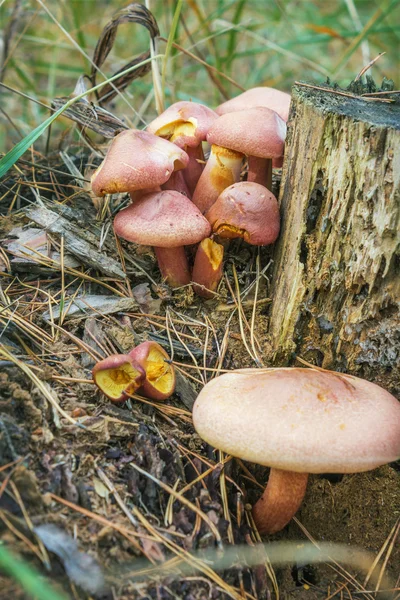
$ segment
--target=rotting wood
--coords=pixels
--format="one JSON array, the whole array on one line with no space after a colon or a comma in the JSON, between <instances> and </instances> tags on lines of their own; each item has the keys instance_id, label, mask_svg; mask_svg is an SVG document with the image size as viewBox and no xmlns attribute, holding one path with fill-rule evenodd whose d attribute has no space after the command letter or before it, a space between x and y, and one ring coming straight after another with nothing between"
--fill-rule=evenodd
<instances>
[{"instance_id":1,"label":"rotting wood","mask_svg":"<svg viewBox=\"0 0 400 600\"><path fill-rule=\"evenodd\" d=\"M44 228L48 232L64 237L65 247L68 251L80 260L80 262L97 270L107 276L119 279L125 279L126 275L119 266L118 262L102 253L95 247L96 240L95 236L89 231L85 231L66 218L50 210L43 206L37 206L27 210L26 214L28 218Z\"/></svg>"},{"instance_id":2,"label":"rotting wood","mask_svg":"<svg viewBox=\"0 0 400 600\"><path fill-rule=\"evenodd\" d=\"M287 362L297 355L323 367L356 372L361 368L366 376L377 369L382 372L398 365L400 358L399 300L400 296L399 229L400 197L400 104L371 103L359 98L349 98L304 87L294 86L280 192L282 222L281 235L275 249L271 296L272 300L269 331L275 358Z\"/></svg>"}]
</instances>

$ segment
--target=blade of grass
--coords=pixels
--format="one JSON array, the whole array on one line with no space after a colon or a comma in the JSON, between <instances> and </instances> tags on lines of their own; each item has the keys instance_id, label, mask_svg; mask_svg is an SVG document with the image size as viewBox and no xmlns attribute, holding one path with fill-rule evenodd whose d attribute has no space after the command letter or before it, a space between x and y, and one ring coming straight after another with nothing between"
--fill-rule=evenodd
<instances>
[{"instance_id":1,"label":"blade of grass","mask_svg":"<svg viewBox=\"0 0 400 600\"><path fill-rule=\"evenodd\" d=\"M4 176L13 165L62 113L76 102L93 92L103 87L107 84L128 73L139 68L145 64L163 57L163 53L152 57L138 64L123 71L87 90L81 94L72 98L52 115L32 131L0 160L0 178Z\"/></svg>"},{"instance_id":2,"label":"blade of grass","mask_svg":"<svg viewBox=\"0 0 400 600\"><path fill-rule=\"evenodd\" d=\"M230 69L235 55L236 42L237 34L238 33L236 29L232 29L229 35L228 42L227 54L226 65L227 69ZM236 25L240 22L243 10L246 4L246 0L240 0L236 8L235 13L232 20L233 24Z\"/></svg>"},{"instance_id":3,"label":"blade of grass","mask_svg":"<svg viewBox=\"0 0 400 600\"><path fill-rule=\"evenodd\" d=\"M4 545L0 545L0 568L8 575L18 582L25 591L32 597L40 598L42 600L67 600L66 596L57 592L45 582L42 576L31 568L27 563L21 560L15 555L10 553Z\"/></svg>"},{"instance_id":4,"label":"blade of grass","mask_svg":"<svg viewBox=\"0 0 400 600\"><path fill-rule=\"evenodd\" d=\"M84 33L82 29L82 24L81 20L82 16L82 10L83 8L81 2L77 2L73 0L69 3L73 22L76 30L77 40L81 48L86 48L87 46Z\"/></svg>"},{"instance_id":5,"label":"blade of grass","mask_svg":"<svg viewBox=\"0 0 400 600\"><path fill-rule=\"evenodd\" d=\"M353 40L340 59L337 64L333 69L332 78L334 79L338 76L349 60L355 51L364 40L372 28L383 20L398 3L398 0L392 0L387 2L375 12L359 33Z\"/></svg>"},{"instance_id":6,"label":"blade of grass","mask_svg":"<svg viewBox=\"0 0 400 600\"><path fill-rule=\"evenodd\" d=\"M174 14L165 50L163 63L162 70L162 85L161 83L163 99L165 97L165 83L167 67L168 59L172 49L179 21L180 14L182 9L183 0L178 0Z\"/></svg>"}]
</instances>

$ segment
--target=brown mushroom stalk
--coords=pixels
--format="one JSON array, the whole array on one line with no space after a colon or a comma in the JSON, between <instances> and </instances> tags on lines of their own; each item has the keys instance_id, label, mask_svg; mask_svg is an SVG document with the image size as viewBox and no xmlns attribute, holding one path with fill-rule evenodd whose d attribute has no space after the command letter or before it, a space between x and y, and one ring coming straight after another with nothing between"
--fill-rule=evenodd
<instances>
[{"instance_id":1,"label":"brown mushroom stalk","mask_svg":"<svg viewBox=\"0 0 400 600\"><path fill-rule=\"evenodd\" d=\"M193 147L186 146L186 152L189 157L189 161L188 165L182 172L184 178L187 184L188 188L190 192L190 197L192 197L198 182L205 167L206 163L203 150L202 143L197 146Z\"/></svg>"},{"instance_id":2,"label":"brown mushroom stalk","mask_svg":"<svg viewBox=\"0 0 400 600\"><path fill-rule=\"evenodd\" d=\"M193 288L197 295L209 299L215 297L215 293L222 276L223 268L223 263L224 247L210 238L205 238L200 244L196 253L192 274Z\"/></svg>"},{"instance_id":3,"label":"brown mushroom stalk","mask_svg":"<svg viewBox=\"0 0 400 600\"><path fill-rule=\"evenodd\" d=\"M109 398L115 403L121 403L127 400L129 394L134 393L142 384L145 378L145 372L138 362L128 355L117 354L119 355L112 355L98 362L94 367L92 371L92 376L97 387Z\"/></svg>"},{"instance_id":4,"label":"brown mushroom stalk","mask_svg":"<svg viewBox=\"0 0 400 600\"><path fill-rule=\"evenodd\" d=\"M164 400L171 396L175 390L175 370L166 351L157 343L151 341L146 341L134 348L128 355L137 362L143 369L145 373L145 377L140 391L147 397L159 401Z\"/></svg>"},{"instance_id":5,"label":"brown mushroom stalk","mask_svg":"<svg viewBox=\"0 0 400 600\"><path fill-rule=\"evenodd\" d=\"M253 507L252 514L259 533L263 535L276 533L285 527L296 513L301 506L307 487L308 473L299 473L271 468L267 485L263 494Z\"/></svg>"},{"instance_id":6,"label":"brown mushroom stalk","mask_svg":"<svg viewBox=\"0 0 400 600\"><path fill-rule=\"evenodd\" d=\"M248 156L248 166L247 181L257 183L271 190L272 186L272 174L273 160L268 158L263 158L252 156Z\"/></svg>"},{"instance_id":7,"label":"brown mushroom stalk","mask_svg":"<svg viewBox=\"0 0 400 600\"><path fill-rule=\"evenodd\" d=\"M182 194L191 199L191 193L190 191L182 170L178 171L175 171L171 176L167 182L161 186L163 190L174 190Z\"/></svg>"},{"instance_id":8,"label":"brown mushroom stalk","mask_svg":"<svg viewBox=\"0 0 400 600\"><path fill-rule=\"evenodd\" d=\"M190 284L191 279L190 270L184 246L167 248L155 246L154 250L162 277L171 287L179 287Z\"/></svg>"},{"instance_id":9,"label":"brown mushroom stalk","mask_svg":"<svg viewBox=\"0 0 400 600\"><path fill-rule=\"evenodd\" d=\"M193 202L203 214L207 212L216 201L222 191L234 183L239 181L244 154L213 144L211 148L210 156L198 182L192 198Z\"/></svg>"}]
</instances>

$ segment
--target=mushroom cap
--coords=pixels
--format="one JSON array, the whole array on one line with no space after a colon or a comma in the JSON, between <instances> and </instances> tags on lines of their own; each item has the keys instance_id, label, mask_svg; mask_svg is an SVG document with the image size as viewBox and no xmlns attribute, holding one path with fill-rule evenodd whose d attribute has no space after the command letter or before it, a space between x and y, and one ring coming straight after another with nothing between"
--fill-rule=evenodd
<instances>
[{"instance_id":1,"label":"mushroom cap","mask_svg":"<svg viewBox=\"0 0 400 600\"><path fill-rule=\"evenodd\" d=\"M224 190L205 215L212 227L213 232L223 237L231 239L241 237L248 243L254 245L267 245L275 242L279 234L280 226L280 218L278 202L274 195L266 188L258 183L245 181L233 184Z\"/></svg>"},{"instance_id":2,"label":"mushroom cap","mask_svg":"<svg viewBox=\"0 0 400 600\"><path fill-rule=\"evenodd\" d=\"M145 374L145 379L142 384L140 392L147 397L157 400L165 400L175 392L176 382L175 370L166 351L157 343L153 341L145 341L130 351L129 356L133 358L144 370Z\"/></svg>"},{"instance_id":3,"label":"mushroom cap","mask_svg":"<svg viewBox=\"0 0 400 600\"><path fill-rule=\"evenodd\" d=\"M217 107L215 111L219 116L227 113L261 106L269 108L273 110L286 122L288 119L291 96L286 93L276 89L268 87L256 87L246 91L232 99L228 100Z\"/></svg>"},{"instance_id":4,"label":"mushroom cap","mask_svg":"<svg viewBox=\"0 0 400 600\"><path fill-rule=\"evenodd\" d=\"M198 146L203 141L205 141L207 133L212 124L218 117L216 112L204 105L198 103L187 101L181 101L171 105L160 115L148 125L147 130L156 135L167 139L177 145L181 148Z\"/></svg>"},{"instance_id":5,"label":"mushroom cap","mask_svg":"<svg viewBox=\"0 0 400 600\"><path fill-rule=\"evenodd\" d=\"M252 156L263 158L277 158L283 155L286 132L286 124L274 110L263 107L257 107L225 114L219 117L211 127L207 135L207 141L211 144L215 144Z\"/></svg>"},{"instance_id":6,"label":"mushroom cap","mask_svg":"<svg viewBox=\"0 0 400 600\"><path fill-rule=\"evenodd\" d=\"M374 384L352 376L326 371L296 368L280 368L264 370L247 369L223 375L212 380L202 389L193 407L193 420L196 431L208 443L236 457L259 464L288 471L315 473L333 472L346 473L366 471L395 460L400 456L400 403L388 392Z\"/></svg>"},{"instance_id":7,"label":"mushroom cap","mask_svg":"<svg viewBox=\"0 0 400 600\"><path fill-rule=\"evenodd\" d=\"M129 393L133 393L141 386L145 379L145 372L143 367L133 358L128 355L116 354L118 355L112 355L96 363L92 371L94 381L98 388L108 397L113 401L117 403L126 401Z\"/></svg>"},{"instance_id":8,"label":"mushroom cap","mask_svg":"<svg viewBox=\"0 0 400 600\"><path fill-rule=\"evenodd\" d=\"M133 191L146 188L153 188L166 182L174 171L186 167L189 161L189 157L184 151L170 142L145 131L131 129L122 132L113 139L103 162L93 174L91 182L93 193L98 196L109 194Z\"/></svg>"},{"instance_id":9,"label":"mushroom cap","mask_svg":"<svg viewBox=\"0 0 400 600\"><path fill-rule=\"evenodd\" d=\"M211 232L211 226L195 205L184 195L172 190L166 190L159 192L147 194L116 215L114 222L114 229L116 234L124 239L139 244L163 247L176 247L194 244L209 236Z\"/></svg>"}]
</instances>

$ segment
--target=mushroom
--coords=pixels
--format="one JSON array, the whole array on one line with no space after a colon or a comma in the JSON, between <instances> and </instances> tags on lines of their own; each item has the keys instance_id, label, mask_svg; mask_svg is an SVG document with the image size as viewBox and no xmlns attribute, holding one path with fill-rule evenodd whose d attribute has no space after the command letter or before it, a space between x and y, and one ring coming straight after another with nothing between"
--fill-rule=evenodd
<instances>
[{"instance_id":1,"label":"mushroom","mask_svg":"<svg viewBox=\"0 0 400 600\"><path fill-rule=\"evenodd\" d=\"M204 167L204 156L202 146L202 142L206 140L206 136L209 129L213 122L218 118L217 114L206 106L195 102L185 101L181 101L171 105L160 115L148 125L147 131L170 141L186 151L189 157L189 165L182 171L182 175L186 182L191 197L202 172ZM173 179L180 179L174 176ZM182 185L179 181L177 185ZM171 186L167 189L173 189Z\"/></svg>"},{"instance_id":2,"label":"mushroom","mask_svg":"<svg viewBox=\"0 0 400 600\"><path fill-rule=\"evenodd\" d=\"M245 110L260 106L274 110L286 123L288 119L291 97L289 94L273 88L265 87L257 87L246 91L232 99L228 100L217 107L215 112L220 115L241 110ZM272 167L277 168L282 168L283 157L272 158Z\"/></svg>"},{"instance_id":3,"label":"mushroom","mask_svg":"<svg viewBox=\"0 0 400 600\"><path fill-rule=\"evenodd\" d=\"M129 394L134 393L143 383L145 379L145 371L138 362L128 355L116 354L108 357L96 363L92 371L92 375L95 383L102 392L115 403L121 403L127 400Z\"/></svg>"},{"instance_id":4,"label":"mushroom","mask_svg":"<svg viewBox=\"0 0 400 600\"><path fill-rule=\"evenodd\" d=\"M210 238L205 238L199 245L195 257L192 274L193 288L196 293L201 296L208 299L213 298L222 276L223 263L224 247Z\"/></svg>"},{"instance_id":5,"label":"mushroom","mask_svg":"<svg viewBox=\"0 0 400 600\"><path fill-rule=\"evenodd\" d=\"M245 181L236 183L225 189L205 215L212 227L213 232L222 238L231 239L240 237L250 244L262 246L274 243L279 235L280 225L279 209L277 199L268 189L257 183Z\"/></svg>"},{"instance_id":6,"label":"mushroom","mask_svg":"<svg viewBox=\"0 0 400 600\"><path fill-rule=\"evenodd\" d=\"M260 533L271 534L280 530L288 523L300 506L306 489L308 473L352 473L366 471L400 458L400 403L388 392L374 384L353 376L316 369L288 368L247 369L223 375L212 380L202 389L193 407L193 422L198 435L210 444L236 457L272 468L265 492L253 508L253 517Z\"/></svg>"},{"instance_id":7,"label":"mushroom","mask_svg":"<svg viewBox=\"0 0 400 600\"><path fill-rule=\"evenodd\" d=\"M164 184L175 170L183 169L188 164L189 158L185 152L174 144L145 131L131 129L122 132L113 139L104 160L92 176L91 183L93 192L98 196L124 192L133 192L137 190L151 189Z\"/></svg>"},{"instance_id":8,"label":"mushroom","mask_svg":"<svg viewBox=\"0 0 400 600\"><path fill-rule=\"evenodd\" d=\"M247 180L262 184L271 190L272 174L272 159L283 156L286 133L286 124L275 111L265 107L256 107L249 109L225 114L219 117L211 127L207 135L207 141L211 144L216 144L247 155L248 159L248 173Z\"/></svg>"},{"instance_id":9,"label":"mushroom","mask_svg":"<svg viewBox=\"0 0 400 600\"><path fill-rule=\"evenodd\" d=\"M140 244L153 246L163 278L173 287L177 287L189 284L191 279L184 246L198 243L210 234L211 228L208 222L190 200L185 196L173 190L167 190L145 195L128 207L117 214L114 221L114 230L116 234L126 240Z\"/></svg>"},{"instance_id":10,"label":"mushroom","mask_svg":"<svg viewBox=\"0 0 400 600\"><path fill-rule=\"evenodd\" d=\"M145 373L145 378L142 383L141 392L147 397L156 400L164 400L171 396L175 390L175 370L166 351L157 343L153 341L146 341L134 348L128 355L141 366Z\"/></svg>"},{"instance_id":11,"label":"mushroom","mask_svg":"<svg viewBox=\"0 0 400 600\"><path fill-rule=\"evenodd\" d=\"M267 87L256 87L250 89L227 101L219 105L214 111L221 116L221 115L240 110L245 110L259 106L266 107L274 111L286 122L288 119L291 97L289 94L273 88Z\"/></svg>"}]
</instances>

